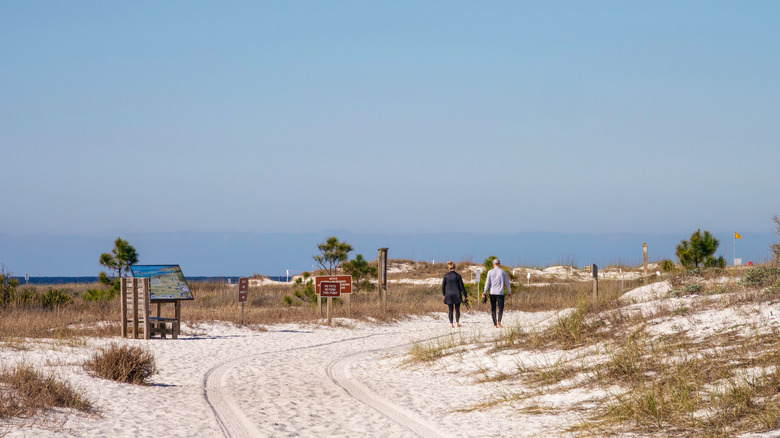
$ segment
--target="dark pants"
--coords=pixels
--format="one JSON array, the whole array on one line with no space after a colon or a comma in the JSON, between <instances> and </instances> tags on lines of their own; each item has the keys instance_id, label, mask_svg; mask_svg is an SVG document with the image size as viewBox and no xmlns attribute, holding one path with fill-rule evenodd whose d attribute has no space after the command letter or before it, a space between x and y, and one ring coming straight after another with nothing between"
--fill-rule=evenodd
<instances>
[{"instance_id":1,"label":"dark pants","mask_svg":"<svg viewBox=\"0 0 780 438\"><path fill-rule=\"evenodd\" d=\"M460 313L460 303L456 303L454 304L448 304L449 309L448 314L450 323L453 323L453 309L455 313L455 321L459 323Z\"/></svg>"},{"instance_id":2,"label":"dark pants","mask_svg":"<svg viewBox=\"0 0 780 438\"><path fill-rule=\"evenodd\" d=\"M504 301L505 297L503 294L497 295L489 294L490 299L492 318L494 326L502 321L502 317L504 306ZM498 306L498 315L496 312Z\"/></svg>"}]
</instances>

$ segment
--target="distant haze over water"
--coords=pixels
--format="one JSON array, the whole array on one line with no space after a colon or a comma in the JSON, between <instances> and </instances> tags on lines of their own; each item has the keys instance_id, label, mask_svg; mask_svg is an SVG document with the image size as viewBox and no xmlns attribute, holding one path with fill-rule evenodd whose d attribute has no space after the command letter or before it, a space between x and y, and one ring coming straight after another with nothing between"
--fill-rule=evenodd
<instances>
[{"instance_id":1,"label":"distant haze over water","mask_svg":"<svg viewBox=\"0 0 780 438\"><path fill-rule=\"evenodd\" d=\"M104 268L97 263L101 253L111 251L115 237L122 237L137 249L140 264L179 264L187 277L231 276L249 276L256 274L275 276L311 271L315 266L312 256L318 253L316 245L333 235L351 244L355 249L350 258L360 253L368 260L376 260L378 247L388 247L389 259L409 259L417 261L442 262L447 260L480 262L492 255L498 256L505 265L542 267L560 264L582 266L594 263L600 266L615 265L638 265L642 263L642 243L648 243L648 257L651 262L668 258L676 261L675 247L695 230L678 234L652 234L630 233L602 234L572 234L548 232L531 232L506 235L467 233L429 233L407 234L355 233L335 230L318 233L237 233L215 232L130 233L119 236L18 235L0 234L0 262L7 273L22 277L84 276L93 277ZM746 262L762 263L770 258L769 245L779 240L776 234L740 232L742 239L736 240L736 257ZM734 232L713 232L721 243L716 255L722 255L731 266L734 250Z\"/></svg>"}]
</instances>

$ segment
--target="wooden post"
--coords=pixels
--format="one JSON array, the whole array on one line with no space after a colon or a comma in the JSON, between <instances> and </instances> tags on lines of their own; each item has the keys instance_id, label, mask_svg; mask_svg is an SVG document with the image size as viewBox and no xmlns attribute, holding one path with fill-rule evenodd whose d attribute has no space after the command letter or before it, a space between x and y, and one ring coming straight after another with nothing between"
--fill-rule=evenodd
<instances>
[{"instance_id":1,"label":"wooden post","mask_svg":"<svg viewBox=\"0 0 780 438\"><path fill-rule=\"evenodd\" d=\"M598 306L598 268L596 264L593 264L591 269L593 278L594 279L593 284L593 301L594 305Z\"/></svg>"},{"instance_id":2,"label":"wooden post","mask_svg":"<svg viewBox=\"0 0 780 438\"><path fill-rule=\"evenodd\" d=\"M143 295L143 312L144 334L145 339L151 339L150 307L151 309L150 298L150 281L147 277L142 279L136 279L141 287Z\"/></svg>"},{"instance_id":3,"label":"wooden post","mask_svg":"<svg viewBox=\"0 0 780 438\"><path fill-rule=\"evenodd\" d=\"M327 297L327 324L330 325L331 323L332 302L332 298L331 297Z\"/></svg>"},{"instance_id":4,"label":"wooden post","mask_svg":"<svg viewBox=\"0 0 780 438\"><path fill-rule=\"evenodd\" d=\"M383 309L386 309L387 301L387 256L388 248L378 248L378 277L379 298Z\"/></svg>"},{"instance_id":5,"label":"wooden post","mask_svg":"<svg viewBox=\"0 0 780 438\"><path fill-rule=\"evenodd\" d=\"M120 284L121 314L122 319L121 324L121 335L123 338L127 336L127 324L128 320L127 315L128 308L127 303L127 282L128 278L123 277Z\"/></svg>"},{"instance_id":6,"label":"wooden post","mask_svg":"<svg viewBox=\"0 0 780 438\"><path fill-rule=\"evenodd\" d=\"M181 301L177 299L174 303L174 314L175 320L172 324L172 339L178 339L178 335L180 331L181 311Z\"/></svg>"},{"instance_id":7,"label":"wooden post","mask_svg":"<svg viewBox=\"0 0 780 438\"><path fill-rule=\"evenodd\" d=\"M344 300L347 308L346 315L349 318L351 318L351 294L344 294L342 297Z\"/></svg>"},{"instance_id":8,"label":"wooden post","mask_svg":"<svg viewBox=\"0 0 780 438\"><path fill-rule=\"evenodd\" d=\"M138 324L138 290L137 283L138 279L132 277L131 281L132 297L132 318L133 336L134 340L138 338L139 331Z\"/></svg>"},{"instance_id":9,"label":"wooden post","mask_svg":"<svg viewBox=\"0 0 780 438\"><path fill-rule=\"evenodd\" d=\"M644 275L644 283L646 284L648 280L648 257L647 242L643 243L643 253Z\"/></svg>"},{"instance_id":10,"label":"wooden post","mask_svg":"<svg viewBox=\"0 0 780 438\"><path fill-rule=\"evenodd\" d=\"M155 308L156 306L156 316L158 319L156 322L157 326L159 329L161 337L164 338L166 337L165 328L165 324L164 322L160 322L159 319L161 316L161 303L157 301Z\"/></svg>"},{"instance_id":11,"label":"wooden post","mask_svg":"<svg viewBox=\"0 0 780 438\"><path fill-rule=\"evenodd\" d=\"M322 308L322 299L320 295L318 293L317 296L317 305L320 319L323 315Z\"/></svg>"}]
</instances>

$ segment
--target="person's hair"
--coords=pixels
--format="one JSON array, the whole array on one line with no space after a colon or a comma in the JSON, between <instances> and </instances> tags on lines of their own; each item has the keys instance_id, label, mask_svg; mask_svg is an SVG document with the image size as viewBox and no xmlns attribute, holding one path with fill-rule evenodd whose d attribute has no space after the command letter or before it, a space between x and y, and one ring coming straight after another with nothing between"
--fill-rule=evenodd
<instances>
[{"instance_id":1,"label":"person's hair","mask_svg":"<svg viewBox=\"0 0 780 438\"><path fill-rule=\"evenodd\" d=\"M498 258L496 258L493 260L493 264L498 265L500 265L500 262Z\"/></svg>"},{"instance_id":2,"label":"person's hair","mask_svg":"<svg viewBox=\"0 0 780 438\"><path fill-rule=\"evenodd\" d=\"M450 271L455 270L456 266L456 264L451 260L447 262L447 265Z\"/></svg>"}]
</instances>

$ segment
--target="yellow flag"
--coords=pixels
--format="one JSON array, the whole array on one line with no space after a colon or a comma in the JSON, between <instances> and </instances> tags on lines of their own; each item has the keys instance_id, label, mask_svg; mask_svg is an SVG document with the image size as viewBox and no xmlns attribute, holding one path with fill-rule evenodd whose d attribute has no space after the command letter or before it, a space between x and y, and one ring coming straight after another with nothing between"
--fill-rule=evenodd
<instances>
[{"instance_id":1,"label":"yellow flag","mask_svg":"<svg viewBox=\"0 0 780 438\"><path fill-rule=\"evenodd\" d=\"M739 233L735 232L735 239L741 239L741 235Z\"/></svg>"}]
</instances>

